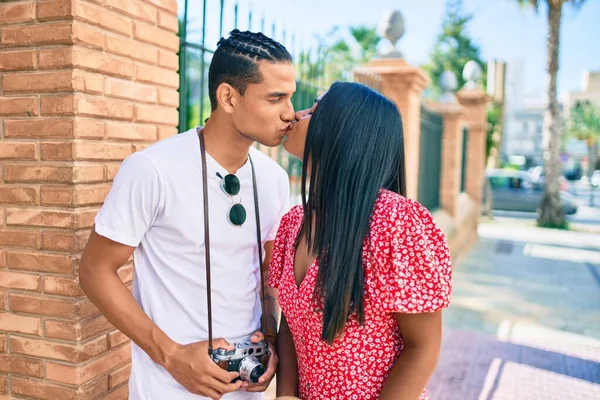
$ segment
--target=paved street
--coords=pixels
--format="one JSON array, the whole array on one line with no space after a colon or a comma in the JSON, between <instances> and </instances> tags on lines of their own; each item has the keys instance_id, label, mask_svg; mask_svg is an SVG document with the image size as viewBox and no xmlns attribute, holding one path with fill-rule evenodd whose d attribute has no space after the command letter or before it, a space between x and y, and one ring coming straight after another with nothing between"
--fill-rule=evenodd
<instances>
[{"instance_id":1,"label":"paved street","mask_svg":"<svg viewBox=\"0 0 600 400\"><path fill-rule=\"evenodd\" d=\"M438 367L428 386L432 400L567 400L600 399L600 234L546 230L524 225L516 225L504 222L480 225L480 240L455 266L454 294L451 307L445 312L443 348ZM266 399L274 399L272 393Z\"/></svg>"}]
</instances>

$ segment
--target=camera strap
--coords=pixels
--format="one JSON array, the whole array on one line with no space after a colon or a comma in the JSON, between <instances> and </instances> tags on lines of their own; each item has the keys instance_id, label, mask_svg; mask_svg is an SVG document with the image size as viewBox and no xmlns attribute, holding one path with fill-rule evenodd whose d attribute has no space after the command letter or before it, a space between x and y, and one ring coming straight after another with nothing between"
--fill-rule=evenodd
<instances>
[{"instance_id":1,"label":"camera strap","mask_svg":"<svg viewBox=\"0 0 600 400\"><path fill-rule=\"evenodd\" d=\"M208 201L208 191L207 174L206 153L203 132L203 128L196 128L199 139L202 162L203 195L204 211L204 230L205 252L206 281L207 289L208 327L208 348L209 354L213 351L212 340L212 314L211 291L210 246L209 212ZM261 286L260 291L262 315L261 316L261 330L266 340L266 334L265 291L263 265L263 256L260 219L255 169L251 156L248 155L251 166L254 196L256 223L256 231L259 260L259 268L261 280Z\"/></svg>"}]
</instances>

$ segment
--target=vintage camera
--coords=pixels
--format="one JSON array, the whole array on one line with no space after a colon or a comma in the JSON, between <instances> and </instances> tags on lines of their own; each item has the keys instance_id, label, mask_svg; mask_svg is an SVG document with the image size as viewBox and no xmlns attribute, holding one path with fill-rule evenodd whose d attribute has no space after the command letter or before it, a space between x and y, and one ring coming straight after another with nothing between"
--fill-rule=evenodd
<instances>
[{"instance_id":1,"label":"vintage camera","mask_svg":"<svg viewBox=\"0 0 600 400\"><path fill-rule=\"evenodd\" d=\"M214 349L211 354L211 357L218 366L227 371L239 372L239 379L254 383L258 382L259 377L266 371L270 354L268 344L265 340L257 343L252 343L248 342L242 343L234 343L234 349L229 351L225 349Z\"/></svg>"}]
</instances>

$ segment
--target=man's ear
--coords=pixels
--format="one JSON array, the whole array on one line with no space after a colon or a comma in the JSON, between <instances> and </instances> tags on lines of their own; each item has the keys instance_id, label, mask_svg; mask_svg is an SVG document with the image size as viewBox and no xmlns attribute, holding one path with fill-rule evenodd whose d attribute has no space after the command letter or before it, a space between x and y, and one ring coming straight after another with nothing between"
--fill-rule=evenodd
<instances>
[{"instance_id":1,"label":"man's ear","mask_svg":"<svg viewBox=\"0 0 600 400\"><path fill-rule=\"evenodd\" d=\"M239 92L228 83L221 83L218 87L216 91L216 96L217 102L226 113L231 114L238 100Z\"/></svg>"}]
</instances>

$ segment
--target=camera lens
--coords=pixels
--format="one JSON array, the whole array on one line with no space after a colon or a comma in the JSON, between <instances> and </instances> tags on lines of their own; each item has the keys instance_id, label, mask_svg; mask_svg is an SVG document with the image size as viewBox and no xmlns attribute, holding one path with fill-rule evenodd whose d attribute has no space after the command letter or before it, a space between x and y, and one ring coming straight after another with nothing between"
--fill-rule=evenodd
<instances>
[{"instance_id":1,"label":"camera lens","mask_svg":"<svg viewBox=\"0 0 600 400\"><path fill-rule=\"evenodd\" d=\"M248 356L242 360L239 369L240 376L243 380L248 381L254 383L258 382L259 377L263 375L265 371L265 367L253 356Z\"/></svg>"}]
</instances>

